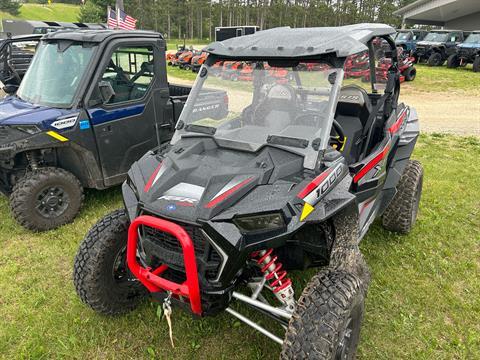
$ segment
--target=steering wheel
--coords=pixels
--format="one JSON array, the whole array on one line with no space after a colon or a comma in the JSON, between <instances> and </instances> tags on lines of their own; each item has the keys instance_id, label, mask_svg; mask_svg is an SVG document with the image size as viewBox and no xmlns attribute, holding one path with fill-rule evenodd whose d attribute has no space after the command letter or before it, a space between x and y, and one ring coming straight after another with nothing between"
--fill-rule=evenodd
<instances>
[{"instance_id":1,"label":"steering wheel","mask_svg":"<svg viewBox=\"0 0 480 360\"><path fill-rule=\"evenodd\" d=\"M339 151L342 151L345 145L347 138L346 138L344 130L342 126L334 119L333 122L332 130L337 134L335 135L330 134L330 145L335 149Z\"/></svg>"}]
</instances>

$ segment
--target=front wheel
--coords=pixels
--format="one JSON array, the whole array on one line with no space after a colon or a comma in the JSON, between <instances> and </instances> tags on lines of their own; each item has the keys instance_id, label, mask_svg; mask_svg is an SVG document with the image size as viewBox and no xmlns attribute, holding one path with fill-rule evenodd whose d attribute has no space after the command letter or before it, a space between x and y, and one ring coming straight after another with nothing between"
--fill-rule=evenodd
<instances>
[{"instance_id":1,"label":"front wheel","mask_svg":"<svg viewBox=\"0 0 480 360\"><path fill-rule=\"evenodd\" d=\"M117 210L107 215L92 227L82 242L75 258L73 276L74 284L80 299L98 313L109 315L116 315L125 313L134 309L146 294L146 290L142 284L132 276L127 267L126 258L126 250L128 235L128 228L130 223L126 214L125 210Z\"/></svg>"},{"instance_id":2,"label":"front wheel","mask_svg":"<svg viewBox=\"0 0 480 360\"><path fill-rule=\"evenodd\" d=\"M423 168L420 162L413 160L409 160L405 169L396 188L397 192L391 202L387 207L382 216L382 223L384 228L391 231L403 234L409 233L415 224L418 212L422 189L423 181Z\"/></svg>"},{"instance_id":3,"label":"front wheel","mask_svg":"<svg viewBox=\"0 0 480 360\"><path fill-rule=\"evenodd\" d=\"M365 297L362 289L361 282L355 275L342 271L326 270L313 277L302 293L288 327L282 349L280 359L354 359L359 342L361 323L363 318Z\"/></svg>"},{"instance_id":4,"label":"front wheel","mask_svg":"<svg viewBox=\"0 0 480 360\"><path fill-rule=\"evenodd\" d=\"M447 67L450 68L456 68L460 66L460 60L456 54L453 54L449 56L447 60Z\"/></svg>"},{"instance_id":5,"label":"front wheel","mask_svg":"<svg viewBox=\"0 0 480 360\"><path fill-rule=\"evenodd\" d=\"M84 198L83 193L83 189L79 181L74 175L67 171L60 168L46 167L29 172L18 182L14 185L10 199L10 205L13 216L20 225L30 230L37 231L46 231L71 222L76 216L80 209Z\"/></svg>"},{"instance_id":6,"label":"front wheel","mask_svg":"<svg viewBox=\"0 0 480 360\"><path fill-rule=\"evenodd\" d=\"M475 59L473 63L473 71L476 72L480 72L480 55L477 55L475 58Z\"/></svg>"},{"instance_id":7,"label":"front wheel","mask_svg":"<svg viewBox=\"0 0 480 360\"><path fill-rule=\"evenodd\" d=\"M430 56L427 61L428 66L439 66L443 65L444 59L443 61L442 56L441 54L437 52L433 52Z\"/></svg>"}]
</instances>

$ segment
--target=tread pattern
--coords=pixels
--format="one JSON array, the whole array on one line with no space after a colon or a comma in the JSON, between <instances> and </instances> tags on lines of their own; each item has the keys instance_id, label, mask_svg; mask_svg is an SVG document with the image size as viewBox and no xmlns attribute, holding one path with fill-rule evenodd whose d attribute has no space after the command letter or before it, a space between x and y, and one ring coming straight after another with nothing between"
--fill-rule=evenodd
<instances>
[{"instance_id":1,"label":"tread pattern","mask_svg":"<svg viewBox=\"0 0 480 360\"><path fill-rule=\"evenodd\" d=\"M98 313L109 315L119 315L133 310L146 294L146 289L137 281L131 281L127 283L119 284L114 281L112 274L115 259L117 255L127 244L127 233L130 222L124 209L111 212L94 225L83 240L74 261L73 279L76 291L82 301Z\"/></svg>"},{"instance_id":2,"label":"tread pattern","mask_svg":"<svg viewBox=\"0 0 480 360\"><path fill-rule=\"evenodd\" d=\"M421 163L415 160L409 160L407 165L396 188L397 192L391 202L385 210L382 216L382 223L384 228L390 231L406 234L410 232L415 222L416 217L416 213L418 209L415 197L417 190L421 192L421 190L423 179L423 169Z\"/></svg>"},{"instance_id":3,"label":"tread pattern","mask_svg":"<svg viewBox=\"0 0 480 360\"><path fill-rule=\"evenodd\" d=\"M13 216L20 225L32 231L42 231L49 230L68 223L72 221L78 213L83 204L84 198L83 188L79 180L71 173L63 169L54 167L44 167L28 172L16 183L12 190L10 197L10 207ZM70 204L64 213L55 219L45 219L35 212L35 207L33 203L33 197L42 187L53 179L58 179L59 182L69 188Z\"/></svg>"},{"instance_id":4,"label":"tread pattern","mask_svg":"<svg viewBox=\"0 0 480 360\"><path fill-rule=\"evenodd\" d=\"M360 307L360 317L355 324L353 349L348 358L354 358L358 340L364 306L364 295L362 291L361 280L352 274L347 272L325 269L313 277L302 293L288 327L281 353L280 359L331 359L335 358L336 347L340 339L340 333L343 329L350 313L356 307Z\"/></svg>"}]
</instances>

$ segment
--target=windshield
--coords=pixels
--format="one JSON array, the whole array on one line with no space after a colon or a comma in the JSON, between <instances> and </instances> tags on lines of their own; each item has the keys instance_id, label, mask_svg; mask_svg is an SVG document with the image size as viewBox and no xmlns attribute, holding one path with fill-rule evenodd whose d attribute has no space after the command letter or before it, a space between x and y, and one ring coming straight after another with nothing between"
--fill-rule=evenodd
<instances>
[{"instance_id":1,"label":"windshield","mask_svg":"<svg viewBox=\"0 0 480 360\"><path fill-rule=\"evenodd\" d=\"M480 43L480 33L476 33L469 35L465 41L465 43Z\"/></svg>"},{"instance_id":2,"label":"windshield","mask_svg":"<svg viewBox=\"0 0 480 360\"><path fill-rule=\"evenodd\" d=\"M334 109L335 99L343 77L343 70L321 62L272 64L264 61L218 61L209 66L205 66L198 77L180 117L173 143L183 136L197 136L201 134L213 136L220 145L256 152L261 146L268 144L286 147L307 156L305 160L307 166L307 157L313 168L319 148L325 148L328 144Z\"/></svg>"},{"instance_id":3,"label":"windshield","mask_svg":"<svg viewBox=\"0 0 480 360\"><path fill-rule=\"evenodd\" d=\"M411 33L409 32L399 32L396 37L395 39L398 40L410 40L411 36Z\"/></svg>"},{"instance_id":4,"label":"windshield","mask_svg":"<svg viewBox=\"0 0 480 360\"><path fill-rule=\"evenodd\" d=\"M66 107L71 106L76 91L94 51L92 47L85 47L80 44L73 44L67 47L64 51L59 51L59 43L48 43L42 42L39 46L31 64L18 90L17 95L21 99L35 104L47 106Z\"/></svg>"},{"instance_id":5,"label":"windshield","mask_svg":"<svg viewBox=\"0 0 480 360\"><path fill-rule=\"evenodd\" d=\"M438 42L442 42L446 41L448 34L446 33L430 32L425 36L424 41Z\"/></svg>"}]
</instances>

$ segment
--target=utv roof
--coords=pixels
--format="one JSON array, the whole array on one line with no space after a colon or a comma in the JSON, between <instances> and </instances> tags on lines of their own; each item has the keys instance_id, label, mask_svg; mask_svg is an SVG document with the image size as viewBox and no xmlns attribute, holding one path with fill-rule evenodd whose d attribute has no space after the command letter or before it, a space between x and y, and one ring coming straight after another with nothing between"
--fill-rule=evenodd
<instances>
[{"instance_id":1,"label":"utv roof","mask_svg":"<svg viewBox=\"0 0 480 360\"><path fill-rule=\"evenodd\" d=\"M390 35L395 33L394 28L383 24L359 24L339 27L294 28L283 27L260 31L253 34L230 39L220 42L215 42L207 46L204 50L212 54L228 57L301 57L335 53L339 57L343 57L367 50L367 42L373 37Z\"/></svg>"},{"instance_id":2,"label":"utv roof","mask_svg":"<svg viewBox=\"0 0 480 360\"><path fill-rule=\"evenodd\" d=\"M89 42L100 43L107 39L137 37L163 38L161 34L153 31L140 31L136 30L132 31L122 30L60 30L60 31L49 33L43 36L42 40L69 40L81 42Z\"/></svg>"}]
</instances>

